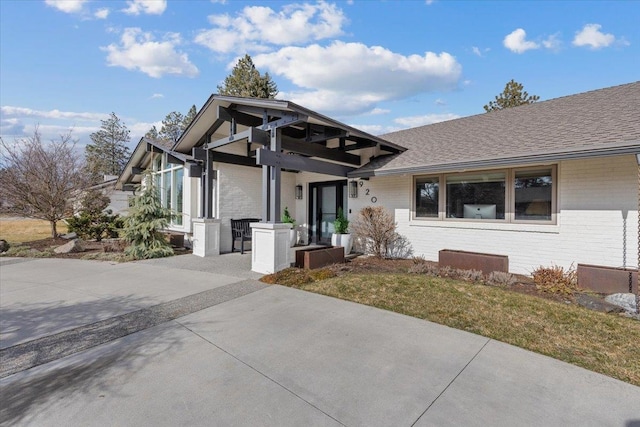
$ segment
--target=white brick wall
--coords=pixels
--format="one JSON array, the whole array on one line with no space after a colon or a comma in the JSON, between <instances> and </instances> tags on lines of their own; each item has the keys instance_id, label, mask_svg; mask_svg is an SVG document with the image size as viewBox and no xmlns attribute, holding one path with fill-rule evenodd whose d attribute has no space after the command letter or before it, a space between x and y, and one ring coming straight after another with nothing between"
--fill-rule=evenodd
<instances>
[{"instance_id":1,"label":"white brick wall","mask_svg":"<svg viewBox=\"0 0 640 427\"><path fill-rule=\"evenodd\" d=\"M637 262L638 184L637 165L633 155L561 162L558 167L558 203L559 209L557 225L530 225L435 221L410 221L410 212L413 194L412 176L374 177L359 187L359 199L349 199L352 219L363 206L372 205L370 197L377 197L377 205L383 205L392 212L398 225L398 231L410 240L416 255L422 255L431 260L437 260L439 249L455 249L508 255L511 272L528 274L539 265L549 266L555 264L568 267L573 263L586 263L613 266L636 266Z\"/></svg>"},{"instance_id":2,"label":"white brick wall","mask_svg":"<svg viewBox=\"0 0 640 427\"><path fill-rule=\"evenodd\" d=\"M230 252L232 248L232 241L230 225L230 219L253 218L260 218L262 214L262 169L228 164L216 163L213 167L218 170L218 176L216 184L216 190L218 197L214 199L216 203L215 210L215 217L221 220L220 235L220 252ZM284 172L282 176L281 203L282 209L288 206L292 215L296 218L295 187L295 174Z\"/></svg>"}]
</instances>

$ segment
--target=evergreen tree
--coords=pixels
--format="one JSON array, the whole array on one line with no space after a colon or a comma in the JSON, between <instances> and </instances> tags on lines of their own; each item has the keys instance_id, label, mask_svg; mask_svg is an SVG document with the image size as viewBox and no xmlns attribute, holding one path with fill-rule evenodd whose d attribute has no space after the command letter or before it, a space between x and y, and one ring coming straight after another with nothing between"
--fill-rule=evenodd
<instances>
[{"instance_id":1,"label":"evergreen tree","mask_svg":"<svg viewBox=\"0 0 640 427\"><path fill-rule=\"evenodd\" d=\"M278 93L277 86L268 73L262 75L256 68L250 56L246 55L240 59L233 69L230 75L226 77L224 83L217 87L219 94L244 97L264 98L273 99Z\"/></svg>"},{"instance_id":2,"label":"evergreen tree","mask_svg":"<svg viewBox=\"0 0 640 427\"><path fill-rule=\"evenodd\" d=\"M162 120L162 126L158 134L158 138L174 142L176 142L182 133L183 129L183 124L185 117L179 112L173 111L166 116L164 120Z\"/></svg>"},{"instance_id":3,"label":"evergreen tree","mask_svg":"<svg viewBox=\"0 0 640 427\"><path fill-rule=\"evenodd\" d=\"M182 125L182 131L186 130L186 129L191 123L195 118L197 114L197 110L195 105L192 105L192 106L189 110L186 116L184 117Z\"/></svg>"},{"instance_id":4,"label":"evergreen tree","mask_svg":"<svg viewBox=\"0 0 640 427\"><path fill-rule=\"evenodd\" d=\"M100 130L89 135L94 144L88 144L85 149L86 163L93 182L99 182L102 175L119 175L126 164L130 156L130 150L125 144L130 141L130 132L122 121L117 117L115 113L112 113L107 120L101 120L102 124Z\"/></svg>"},{"instance_id":5,"label":"evergreen tree","mask_svg":"<svg viewBox=\"0 0 640 427\"><path fill-rule=\"evenodd\" d=\"M122 231L122 236L129 245L125 250L125 254L137 259L159 258L173 255L173 250L160 230L167 227L172 216L170 210L162 206L159 190L155 185L153 177L148 171L143 178L143 183L129 210L129 214L124 220L124 227Z\"/></svg>"},{"instance_id":6,"label":"evergreen tree","mask_svg":"<svg viewBox=\"0 0 640 427\"><path fill-rule=\"evenodd\" d=\"M496 111L521 105L530 104L539 100L539 96L535 95L530 95L525 91L523 91L523 85L511 79L506 85L504 91L497 96L495 96L495 100L484 106L486 112Z\"/></svg>"},{"instance_id":7,"label":"evergreen tree","mask_svg":"<svg viewBox=\"0 0 640 427\"><path fill-rule=\"evenodd\" d=\"M152 127L145 135L146 138L157 139L159 138L159 134L157 129L155 125L152 126Z\"/></svg>"}]
</instances>

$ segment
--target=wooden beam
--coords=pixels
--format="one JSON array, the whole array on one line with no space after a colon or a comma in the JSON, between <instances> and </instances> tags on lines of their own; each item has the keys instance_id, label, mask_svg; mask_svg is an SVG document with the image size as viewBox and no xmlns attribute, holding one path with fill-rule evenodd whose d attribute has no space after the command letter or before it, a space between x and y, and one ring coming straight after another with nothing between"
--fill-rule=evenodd
<instances>
[{"instance_id":1,"label":"wooden beam","mask_svg":"<svg viewBox=\"0 0 640 427\"><path fill-rule=\"evenodd\" d=\"M146 168L138 167L132 167L131 173L133 174L131 175L140 175L144 173L145 169Z\"/></svg>"},{"instance_id":2,"label":"wooden beam","mask_svg":"<svg viewBox=\"0 0 640 427\"><path fill-rule=\"evenodd\" d=\"M256 163L262 165L272 166L295 170L320 173L335 176L346 177L349 172L356 170L356 168L322 161L299 156L273 152L265 149L258 149Z\"/></svg>"},{"instance_id":3,"label":"wooden beam","mask_svg":"<svg viewBox=\"0 0 640 427\"><path fill-rule=\"evenodd\" d=\"M216 149L240 140L247 139L249 143L255 143L263 145L269 143L269 132L255 128L256 127L251 127L246 130L229 136L207 144L206 147L209 151L210 150Z\"/></svg>"},{"instance_id":4,"label":"wooden beam","mask_svg":"<svg viewBox=\"0 0 640 427\"><path fill-rule=\"evenodd\" d=\"M258 117L238 111L230 107L226 108L218 105L218 114L219 120L228 121L235 119L236 123L244 126L255 127L261 126L263 123L262 117Z\"/></svg>"},{"instance_id":5,"label":"wooden beam","mask_svg":"<svg viewBox=\"0 0 640 427\"><path fill-rule=\"evenodd\" d=\"M256 159L254 158L231 154L218 152L214 151L209 151L211 160L216 162L246 166L255 167L259 167L256 162Z\"/></svg>"},{"instance_id":6,"label":"wooden beam","mask_svg":"<svg viewBox=\"0 0 640 427\"><path fill-rule=\"evenodd\" d=\"M184 164L184 162L168 152L167 153L167 162L170 164L176 164L180 165Z\"/></svg>"},{"instance_id":7,"label":"wooden beam","mask_svg":"<svg viewBox=\"0 0 640 427\"><path fill-rule=\"evenodd\" d=\"M325 159L360 166L361 164L361 160L360 156L324 147L318 144L310 143L293 139L288 137L282 136L282 149L296 153Z\"/></svg>"},{"instance_id":8,"label":"wooden beam","mask_svg":"<svg viewBox=\"0 0 640 427\"><path fill-rule=\"evenodd\" d=\"M360 149L365 148L375 147L378 143L374 141L365 140L367 141L356 142L355 144L346 145L338 147L333 148L333 150L346 151L351 151Z\"/></svg>"},{"instance_id":9,"label":"wooden beam","mask_svg":"<svg viewBox=\"0 0 640 427\"><path fill-rule=\"evenodd\" d=\"M208 138L216 132L225 122L226 121L219 118L217 119L216 119L212 125L205 133L196 144L196 146L200 146L208 142Z\"/></svg>"}]
</instances>

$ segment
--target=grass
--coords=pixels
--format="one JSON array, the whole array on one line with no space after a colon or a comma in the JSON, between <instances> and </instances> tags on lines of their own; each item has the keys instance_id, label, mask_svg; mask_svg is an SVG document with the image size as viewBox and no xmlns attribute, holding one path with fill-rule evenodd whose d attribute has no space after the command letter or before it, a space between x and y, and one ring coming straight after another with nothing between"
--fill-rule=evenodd
<instances>
[{"instance_id":1,"label":"grass","mask_svg":"<svg viewBox=\"0 0 640 427\"><path fill-rule=\"evenodd\" d=\"M448 279L412 274L358 274L350 273L337 277L303 283L295 283L297 288L376 307L431 321L488 337L561 360L640 386L640 322L619 316L592 311L579 307L497 288Z\"/></svg>"},{"instance_id":2,"label":"grass","mask_svg":"<svg viewBox=\"0 0 640 427\"><path fill-rule=\"evenodd\" d=\"M24 243L51 237L51 232L50 225L48 221L33 219L17 219L4 217L0 217L0 239L6 240L11 244ZM62 234L67 233L67 226L62 222L58 222L57 227L57 233Z\"/></svg>"}]
</instances>

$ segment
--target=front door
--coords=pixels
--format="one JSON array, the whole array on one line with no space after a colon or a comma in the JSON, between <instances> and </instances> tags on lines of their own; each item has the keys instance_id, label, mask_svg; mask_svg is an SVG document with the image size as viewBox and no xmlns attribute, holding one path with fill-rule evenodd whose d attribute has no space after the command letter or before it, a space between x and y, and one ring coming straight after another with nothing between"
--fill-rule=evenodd
<instances>
[{"instance_id":1,"label":"front door","mask_svg":"<svg viewBox=\"0 0 640 427\"><path fill-rule=\"evenodd\" d=\"M316 183L309 184L310 204L309 209L310 215L310 242L317 244L330 244L331 240L331 235L334 230L333 223L337 215L338 209L342 208L346 216L347 208L347 180Z\"/></svg>"}]
</instances>

